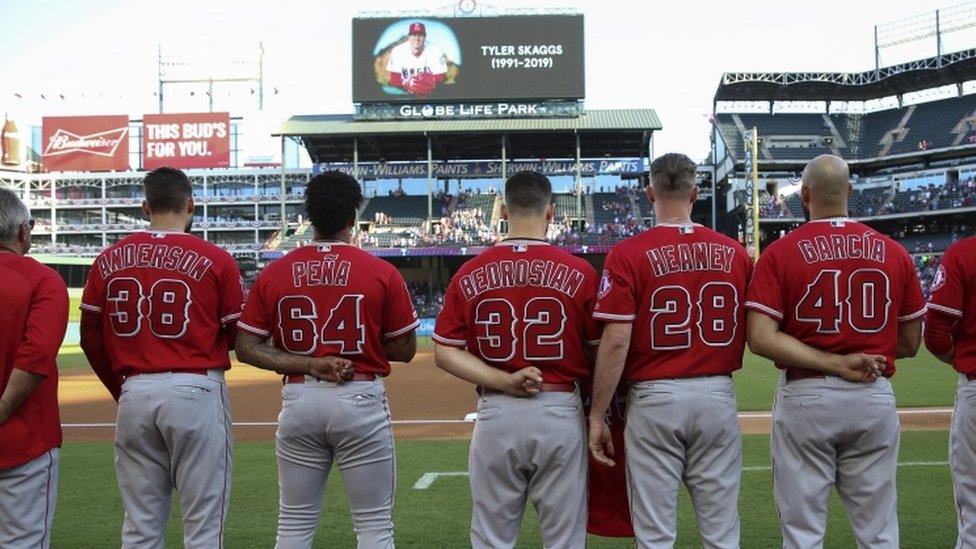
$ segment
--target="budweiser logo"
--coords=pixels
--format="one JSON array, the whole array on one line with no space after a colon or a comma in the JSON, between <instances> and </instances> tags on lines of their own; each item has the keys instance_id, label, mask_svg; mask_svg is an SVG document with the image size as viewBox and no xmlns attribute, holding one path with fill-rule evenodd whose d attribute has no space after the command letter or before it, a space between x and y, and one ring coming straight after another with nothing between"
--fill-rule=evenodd
<instances>
[{"instance_id":1,"label":"budweiser logo","mask_svg":"<svg viewBox=\"0 0 976 549\"><path fill-rule=\"evenodd\" d=\"M76 153L107 157L113 157L120 143L127 137L129 127L116 128L88 135L78 135L59 128L50 138L43 155L47 157Z\"/></svg>"}]
</instances>

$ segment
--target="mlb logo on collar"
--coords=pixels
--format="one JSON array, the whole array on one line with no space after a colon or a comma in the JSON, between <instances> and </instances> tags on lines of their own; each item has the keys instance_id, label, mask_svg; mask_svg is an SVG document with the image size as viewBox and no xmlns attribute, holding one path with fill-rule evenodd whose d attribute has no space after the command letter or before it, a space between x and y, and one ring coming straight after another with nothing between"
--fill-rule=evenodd
<instances>
[{"instance_id":1,"label":"mlb logo on collar","mask_svg":"<svg viewBox=\"0 0 976 549\"><path fill-rule=\"evenodd\" d=\"M518 253L519 252L526 252L528 248L528 246L524 244L518 244L513 247L513 251Z\"/></svg>"},{"instance_id":2,"label":"mlb logo on collar","mask_svg":"<svg viewBox=\"0 0 976 549\"><path fill-rule=\"evenodd\" d=\"M694 233L694 226L690 225L684 225L679 227L679 234L685 235Z\"/></svg>"},{"instance_id":3,"label":"mlb logo on collar","mask_svg":"<svg viewBox=\"0 0 976 549\"><path fill-rule=\"evenodd\" d=\"M845 225L845 221L843 220L832 220L829 224L833 227L844 227Z\"/></svg>"}]
</instances>

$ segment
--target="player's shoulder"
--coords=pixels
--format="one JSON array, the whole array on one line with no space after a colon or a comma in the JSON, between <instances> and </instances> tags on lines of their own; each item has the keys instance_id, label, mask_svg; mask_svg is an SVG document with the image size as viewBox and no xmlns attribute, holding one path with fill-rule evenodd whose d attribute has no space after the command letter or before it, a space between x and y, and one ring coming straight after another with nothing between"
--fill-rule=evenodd
<instances>
[{"instance_id":1,"label":"player's shoulder","mask_svg":"<svg viewBox=\"0 0 976 549\"><path fill-rule=\"evenodd\" d=\"M17 260L11 265L14 271L19 273L35 285L42 282L66 288L64 280L55 269L38 261L34 258L29 256L18 256Z\"/></svg>"},{"instance_id":2,"label":"player's shoulder","mask_svg":"<svg viewBox=\"0 0 976 549\"><path fill-rule=\"evenodd\" d=\"M704 238L707 238L717 243L727 245L743 252L745 252L744 246L738 241L725 234L708 227L697 225L694 228L695 232L700 232Z\"/></svg>"},{"instance_id":3,"label":"player's shoulder","mask_svg":"<svg viewBox=\"0 0 976 549\"><path fill-rule=\"evenodd\" d=\"M375 272L386 274L392 271L397 271L396 267L391 263L355 245L349 244L343 246L344 255L357 264L367 266L371 269L375 269Z\"/></svg>"},{"instance_id":4,"label":"player's shoulder","mask_svg":"<svg viewBox=\"0 0 976 549\"><path fill-rule=\"evenodd\" d=\"M795 228L766 246L761 251L761 257L774 257L794 253L799 254L800 252L797 242L806 238L811 238L820 232L821 228L808 222Z\"/></svg>"},{"instance_id":5,"label":"player's shoulder","mask_svg":"<svg viewBox=\"0 0 976 549\"><path fill-rule=\"evenodd\" d=\"M951 244L946 250L945 257L957 260L968 259L970 264L976 266L976 236L970 236L959 240Z\"/></svg>"},{"instance_id":6,"label":"player's shoulder","mask_svg":"<svg viewBox=\"0 0 976 549\"><path fill-rule=\"evenodd\" d=\"M233 257L228 251L216 244L196 235L188 233L177 233L172 235L174 241L200 252L205 253L213 259L226 260L233 261Z\"/></svg>"},{"instance_id":7,"label":"player's shoulder","mask_svg":"<svg viewBox=\"0 0 976 549\"><path fill-rule=\"evenodd\" d=\"M556 257L560 258L562 262L569 266L574 268L587 275L597 276L596 269L587 261L581 257L575 255L557 246L551 244L545 247Z\"/></svg>"},{"instance_id":8,"label":"player's shoulder","mask_svg":"<svg viewBox=\"0 0 976 549\"><path fill-rule=\"evenodd\" d=\"M640 255L659 238L658 231L655 231L656 227L652 227L637 234L630 236L619 241L613 245L608 253L618 257L636 254Z\"/></svg>"}]
</instances>

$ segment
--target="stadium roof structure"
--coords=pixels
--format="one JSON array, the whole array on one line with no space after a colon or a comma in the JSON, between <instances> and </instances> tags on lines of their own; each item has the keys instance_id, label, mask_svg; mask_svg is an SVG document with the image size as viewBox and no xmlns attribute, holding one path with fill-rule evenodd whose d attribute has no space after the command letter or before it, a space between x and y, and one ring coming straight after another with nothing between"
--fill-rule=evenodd
<instances>
[{"instance_id":1,"label":"stadium roof structure","mask_svg":"<svg viewBox=\"0 0 976 549\"><path fill-rule=\"evenodd\" d=\"M352 162L355 156L360 162L428 160L428 143L432 157L437 160L467 160L498 159L501 155L503 135L507 159L570 158L576 156L576 139L579 135L580 158L623 157L640 157L646 155L653 131L661 130L661 123L654 109L621 109L617 110L590 110L577 117L552 118L438 119L374 121L355 120L353 115L295 115L285 122L275 136L300 138L314 162Z\"/></svg>"},{"instance_id":2,"label":"stadium roof structure","mask_svg":"<svg viewBox=\"0 0 976 549\"><path fill-rule=\"evenodd\" d=\"M956 84L976 79L976 48L856 73L807 72L787 73L745 72L723 73L713 101L864 101L947 85Z\"/></svg>"}]
</instances>

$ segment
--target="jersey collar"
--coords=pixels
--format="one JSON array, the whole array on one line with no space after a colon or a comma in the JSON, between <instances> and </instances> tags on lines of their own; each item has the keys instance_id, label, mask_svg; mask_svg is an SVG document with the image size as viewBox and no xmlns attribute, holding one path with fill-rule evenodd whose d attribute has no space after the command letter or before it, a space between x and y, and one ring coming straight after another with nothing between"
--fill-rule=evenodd
<instances>
[{"instance_id":1,"label":"jersey collar","mask_svg":"<svg viewBox=\"0 0 976 549\"><path fill-rule=\"evenodd\" d=\"M853 222L853 220L846 216L842 216L840 217L829 217L812 220L809 221L809 223L828 222Z\"/></svg>"},{"instance_id":2,"label":"jersey collar","mask_svg":"<svg viewBox=\"0 0 976 549\"><path fill-rule=\"evenodd\" d=\"M496 246L515 245L549 245L548 241L542 239L528 238L513 238L511 239L504 239L497 243Z\"/></svg>"},{"instance_id":3,"label":"jersey collar","mask_svg":"<svg viewBox=\"0 0 976 549\"><path fill-rule=\"evenodd\" d=\"M135 231L136 233L159 234L189 235L191 234L182 230L176 229L157 229L146 228Z\"/></svg>"}]
</instances>

